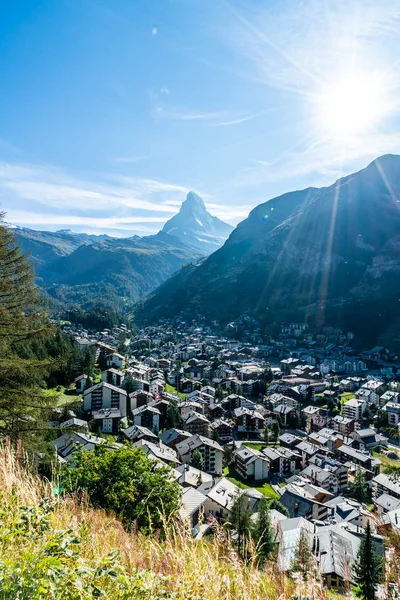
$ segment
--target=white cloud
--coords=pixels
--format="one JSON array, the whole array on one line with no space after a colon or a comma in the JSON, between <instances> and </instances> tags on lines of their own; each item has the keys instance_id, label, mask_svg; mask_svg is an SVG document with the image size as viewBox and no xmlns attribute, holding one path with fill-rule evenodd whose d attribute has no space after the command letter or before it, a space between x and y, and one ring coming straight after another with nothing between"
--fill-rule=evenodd
<instances>
[{"instance_id":1,"label":"white cloud","mask_svg":"<svg viewBox=\"0 0 400 600\"><path fill-rule=\"evenodd\" d=\"M158 34L158 28L154 26L152 29L152 35L155 36Z\"/></svg>"},{"instance_id":2,"label":"white cloud","mask_svg":"<svg viewBox=\"0 0 400 600\"><path fill-rule=\"evenodd\" d=\"M185 194L189 191L186 187L152 179L136 177L125 177L113 174L108 175L108 181L95 182L72 177L60 169L34 165L21 165L13 163L0 163L0 193L3 197L4 208L8 208L6 202L10 202L10 194L19 199L30 201L60 210L64 208L70 211L84 212L89 211L105 211L114 212L119 209L148 211L154 213L161 212L175 213L175 209L169 205L161 206L161 202L172 196L183 199Z\"/></svg>"}]
</instances>

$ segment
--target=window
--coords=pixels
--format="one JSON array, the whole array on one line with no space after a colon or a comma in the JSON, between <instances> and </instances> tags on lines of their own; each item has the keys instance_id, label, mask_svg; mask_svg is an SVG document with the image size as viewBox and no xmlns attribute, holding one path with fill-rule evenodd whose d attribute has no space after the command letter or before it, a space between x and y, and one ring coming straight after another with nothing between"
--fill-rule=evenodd
<instances>
[{"instance_id":1,"label":"window","mask_svg":"<svg viewBox=\"0 0 400 600\"><path fill-rule=\"evenodd\" d=\"M111 433L112 431L112 419L103 419L103 427L102 429L104 433Z\"/></svg>"}]
</instances>

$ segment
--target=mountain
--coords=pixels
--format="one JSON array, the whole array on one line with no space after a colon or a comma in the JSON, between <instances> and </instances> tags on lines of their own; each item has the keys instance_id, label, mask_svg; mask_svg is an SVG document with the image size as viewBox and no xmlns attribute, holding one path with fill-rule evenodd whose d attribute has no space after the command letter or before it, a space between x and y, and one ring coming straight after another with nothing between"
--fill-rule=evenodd
<instances>
[{"instance_id":1,"label":"mountain","mask_svg":"<svg viewBox=\"0 0 400 600\"><path fill-rule=\"evenodd\" d=\"M179 213L170 219L164 226L162 230L163 232L177 237L187 244L199 250L204 254L210 254L221 247L232 231L233 227L214 216L208 212L201 197L193 192L189 192L186 199L182 204Z\"/></svg>"},{"instance_id":2,"label":"mountain","mask_svg":"<svg viewBox=\"0 0 400 600\"><path fill-rule=\"evenodd\" d=\"M181 312L187 316L201 314L208 318L228 322L246 313L259 319L264 329L273 331L283 320L306 320L313 325L330 324L355 332L360 339L394 346L400 338L400 156L387 155L377 159L363 170L339 180L330 187L312 188L288 193L257 206L234 231L221 249L199 263L183 269L154 293L138 312L138 317L147 322L163 317L173 316Z\"/></svg>"},{"instance_id":3,"label":"mountain","mask_svg":"<svg viewBox=\"0 0 400 600\"><path fill-rule=\"evenodd\" d=\"M53 306L61 308L69 308L76 306L91 308L101 304L111 306L119 310L135 302L157 287L184 265L201 257L202 253L173 236L160 232L156 235L143 237L117 238L74 233L69 231L45 232L16 228L15 232L24 251L29 251L35 267L38 282L53 300Z\"/></svg>"},{"instance_id":4,"label":"mountain","mask_svg":"<svg viewBox=\"0 0 400 600\"><path fill-rule=\"evenodd\" d=\"M100 240L107 239L107 235L98 236L94 235L74 233L70 230L60 230L55 232L47 231L38 231L27 228L18 227L14 227L13 230L24 252L29 252L36 267L40 269L40 266L45 265L58 257L68 255L83 244L87 245Z\"/></svg>"}]
</instances>

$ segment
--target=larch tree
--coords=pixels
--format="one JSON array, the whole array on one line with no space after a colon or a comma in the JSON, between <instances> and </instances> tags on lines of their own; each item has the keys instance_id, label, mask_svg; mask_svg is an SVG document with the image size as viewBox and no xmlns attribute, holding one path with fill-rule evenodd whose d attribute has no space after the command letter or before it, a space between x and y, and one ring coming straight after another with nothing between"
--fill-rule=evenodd
<instances>
[{"instance_id":1,"label":"larch tree","mask_svg":"<svg viewBox=\"0 0 400 600\"><path fill-rule=\"evenodd\" d=\"M195 449L191 457L191 466L201 471L203 471L204 467L204 462L203 457L201 453L198 449Z\"/></svg>"},{"instance_id":2,"label":"larch tree","mask_svg":"<svg viewBox=\"0 0 400 600\"><path fill-rule=\"evenodd\" d=\"M42 299L34 281L34 273L26 254L23 254L12 231L5 225L2 214L0 214L0 435L14 442L20 441L26 449L44 450L43 442L48 428L48 410L55 401L41 389L41 384L49 374L54 364L50 357L39 358L30 352L25 354L19 350L37 340L48 337L51 329L47 316L43 309Z\"/></svg>"},{"instance_id":3,"label":"larch tree","mask_svg":"<svg viewBox=\"0 0 400 600\"><path fill-rule=\"evenodd\" d=\"M256 547L257 554L260 562L262 565L274 551L276 548L276 532L275 532L271 522L269 503L266 497L263 497L260 501L258 511L258 519L252 534Z\"/></svg>"},{"instance_id":4,"label":"larch tree","mask_svg":"<svg viewBox=\"0 0 400 600\"><path fill-rule=\"evenodd\" d=\"M300 573L303 577L304 581L306 581L312 564L312 553L309 542L307 534L304 529L301 529L300 535L297 547L294 555L292 567L292 571Z\"/></svg>"},{"instance_id":5,"label":"larch tree","mask_svg":"<svg viewBox=\"0 0 400 600\"><path fill-rule=\"evenodd\" d=\"M376 552L374 548L371 532L370 522L368 520L364 538L361 542L354 569L355 580L357 585L356 594L363 600L376 600L377 596L377 587L382 578L382 561Z\"/></svg>"}]
</instances>

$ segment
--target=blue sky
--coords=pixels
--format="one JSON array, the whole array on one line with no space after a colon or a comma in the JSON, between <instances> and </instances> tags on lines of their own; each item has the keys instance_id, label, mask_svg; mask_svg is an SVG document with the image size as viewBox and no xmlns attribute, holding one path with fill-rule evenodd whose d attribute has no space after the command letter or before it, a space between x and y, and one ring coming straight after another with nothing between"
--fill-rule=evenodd
<instances>
[{"instance_id":1,"label":"blue sky","mask_svg":"<svg viewBox=\"0 0 400 600\"><path fill-rule=\"evenodd\" d=\"M332 183L337 177L362 167L380 154L400 152L399 53L400 4L391 0L286 0L21 0L0 3L0 200L9 222L38 229L61 229L119 235L146 234L158 231L166 220L174 214L190 188L202 195L210 212L236 225L254 206L288 190Z\"/></svg>"}]
</instances>

